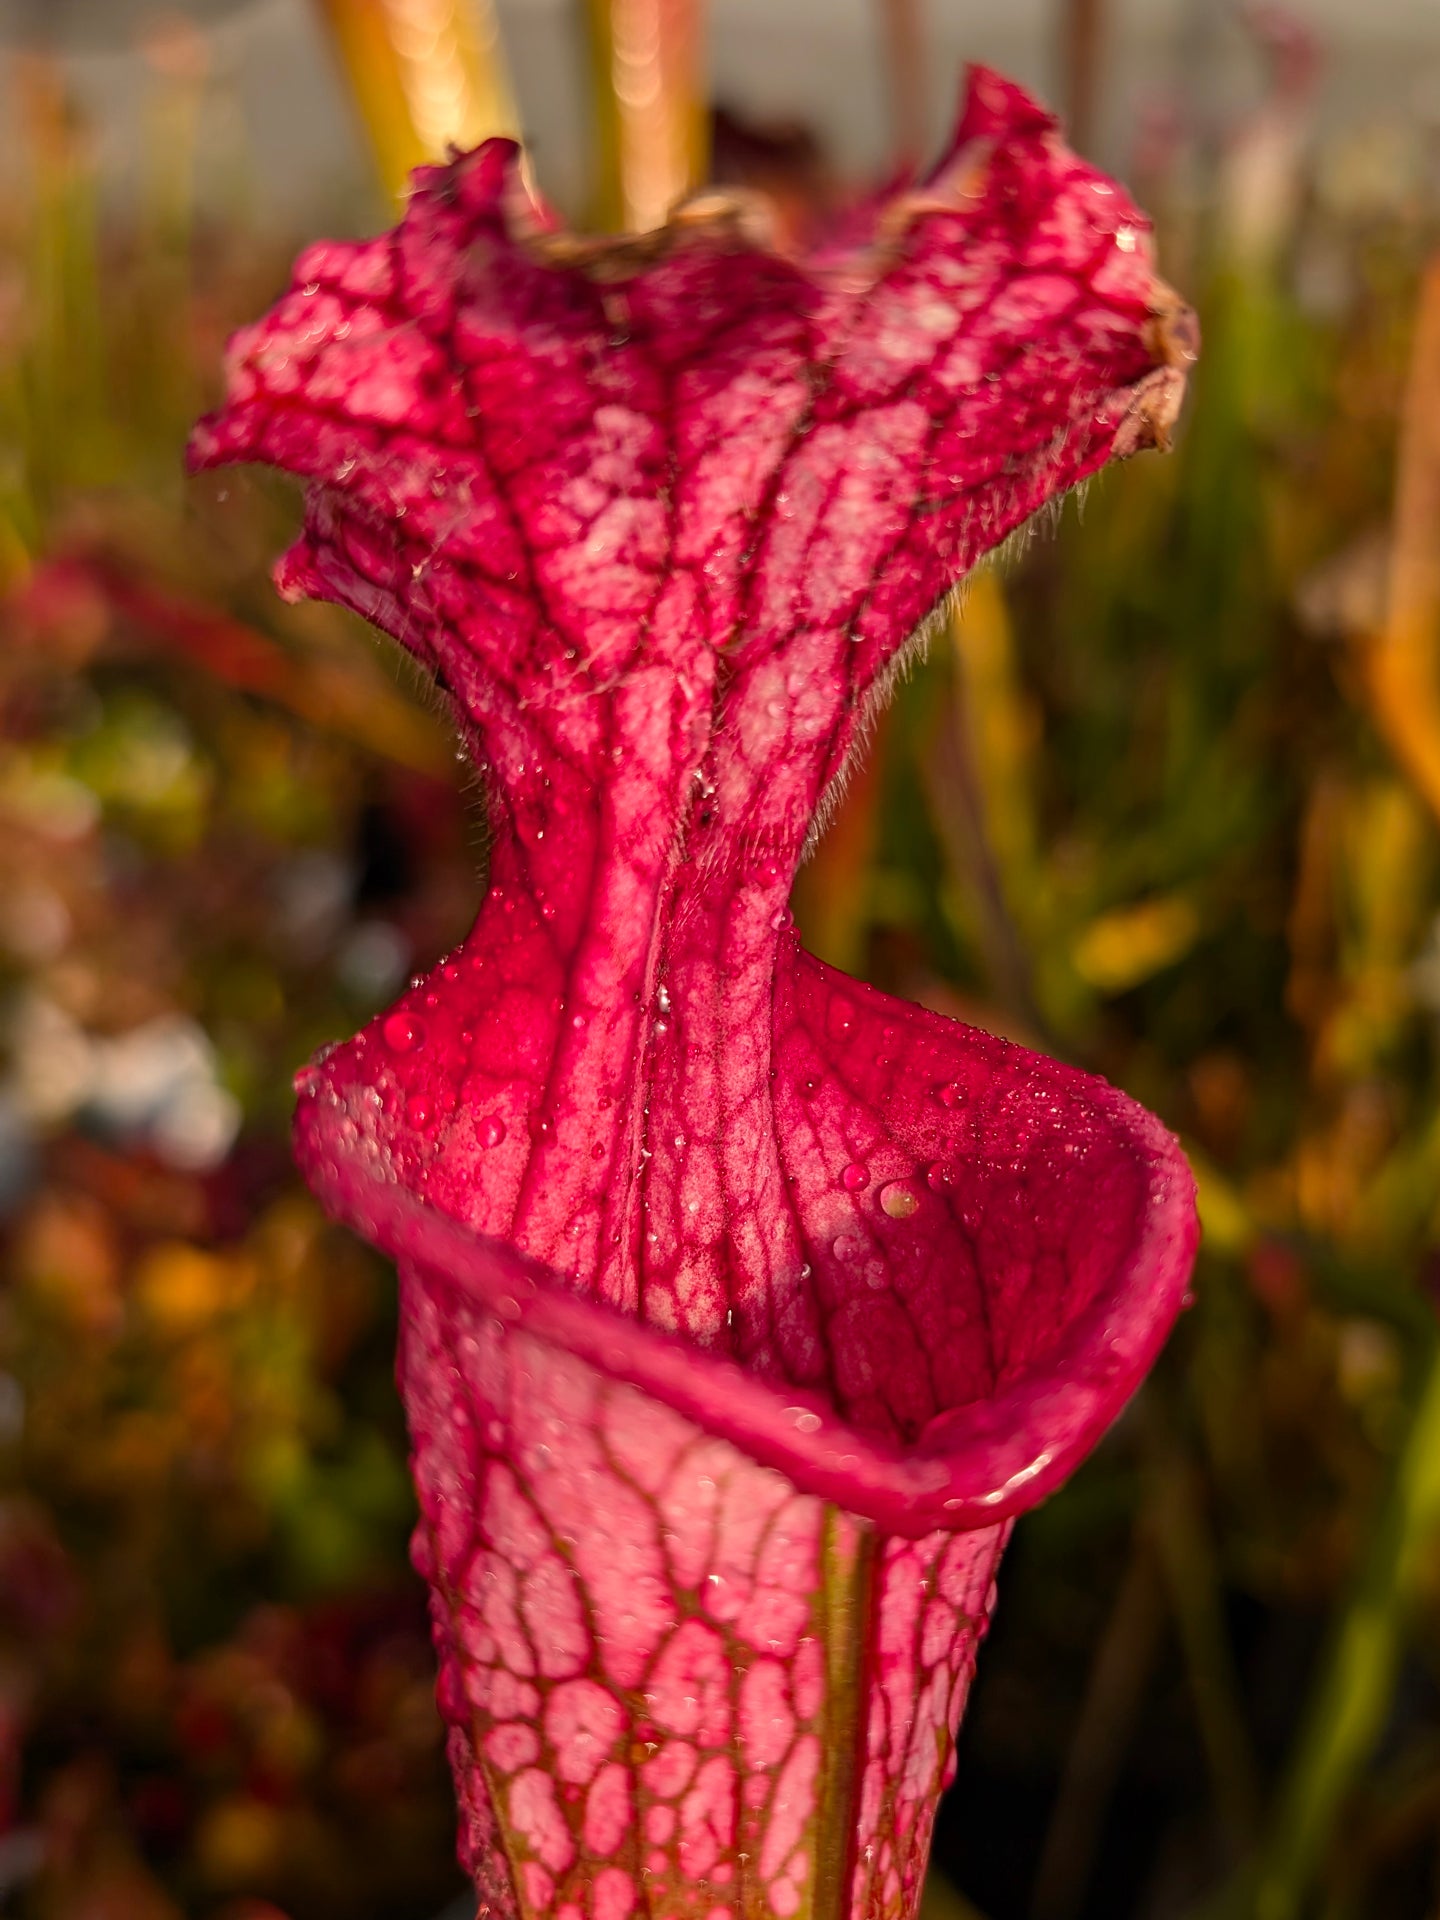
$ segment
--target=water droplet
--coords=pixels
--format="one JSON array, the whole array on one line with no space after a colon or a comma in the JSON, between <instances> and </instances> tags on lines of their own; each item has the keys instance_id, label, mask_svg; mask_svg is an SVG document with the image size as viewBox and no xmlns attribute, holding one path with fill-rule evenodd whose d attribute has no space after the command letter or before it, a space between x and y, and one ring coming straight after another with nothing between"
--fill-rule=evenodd
<instances>
[{"instance_id":1,"label":"water droplet","mask_svg":"<svg viewBox=\"0 0 1440 1920\"><path fill-rule=\"evenodd\" d=\"M882 1210L890 1217L896 1219L908 1218L916 1212L920 1203L916 1194L909 1186L901 1182L891 1182L881 1190L880 1203Z\"/></svg>"},{"instance_id":2,"label":"water droplet","mask_svg":"<svg viewBox=\"0 0 1440 1920\"><path fill-rule=\"evenodd\" d=\"M591 1157L595 1160L600 1160L604 1158L606 1150L603 1142L597 1141L592 1145L591 1152Z\"/></svg>"},{"instance_id":3,"label":"water droplet","mask_svg":"<svg viewBox=\"0 0 1440 1920\"><path fill-rule=\"evenodd\" d=\"M667 989L662 983L657 990L657 1009L663 1015L668 1015L671 1010L671 999Z\"/></svg>"},{"instance_id":4,"label":"water droplet","mask_svg":"<svg viewBox=\"0 0 1440 1920\"><path fill-rule=\"evenodd\" d=\"M935 1095L940 1104L948 1110L953 1110L959 1105L963 1096L958 1083L951 1081L937 1088Z\"/></svg>"},{"instance_id":5,"label":"water droplet","mask_svg":"<svg viewBox=\"0 0 1440 1920\"><path fill-rule=\"evenodd\" d=\"M297 1096L303 1096L313 1091L320 1081L321 1077L319 1068L312 1064L307 1064L296 1071L293 1077L292 1086Z\"/></svg>"},{"instance_id":6,"label":"water droplet","mask_svg":"<svg viewBox=\"0 0 1440 1920\"><path fill-rule=\"evenodd\" d=\"M819 1430L822 1424L821 1417L812 1410L803 1408L788 1408L786 1413L791 1419L796 1430L801 1433L811 1433Z\"/></svg>"},{"instance_id":7,"label":"water droplet","mask_svg":"<svg viewBox=\"0 0 1440 1920\"><path fill-rule=\"evenodd\" d=\"M951 1162L938 1161L930 1167L927 1176L927 1184L935 1193L945 1193L954 1187L958 1177L957 1170Z\"/></svg>"},{"instance_id":8,"label":"water droplet","mask_svg":"<svg viewBox=\"0 0 1440 1920\"><path fill-rule=\"evenodd\" d=\"M770 923L772 930L780 931L788 929L793 923L793 916L788 908L782 908L771 916Z\"/></svg>"},{"instance_id":9,"label":"water droplet","mask_svg":"<svg viewBox=\"0 0 1440 1920\"><path fill-rule=\"evenodd\" d=\"M582 1013L576 1013L572 1018L571 1022L572 1028L578 1031L584 1029L587 1024L587 1017Z\"/></svg>"},{"instance_id":10,"label":"water droplet","mask_svg":"<svg viewBox=\"0 0 1440 1920\"><path fill-rule=\"evenodd\" d=\"M868 1185L870 1178L869 1168L859 1163L851 1163L845 1167L841 1176L842 1184L848 1192L858 1192Z\"/></svg>"},{"instance_id":11,"label":"water droplet","mask_svg":"<svg viewBox=\"0 0 1440 1920\"><path fill-rule=\"evenodd\" d=\"M383 1024L382 1032L386 1045L395 1053L405 1053L417 1046L423 1038L423 1026L411 1015L403 1011L396 1011L387 1016Z\"/></svg>"},{"instance_id":12,"label":"water droplet","mask_svg":"<svg viewBox=\"0 0 1440 1920\"><path fill-rule=\"evenodd\" d=\"M864 1243L857 1237L850 1235L839 1235L833 1243L833 1251L837 1259L848 1260L857 1258L864 1251Z\"/></svg>"},{"instance_id":13,"label":"water droplet","mask_svg":"<svg viewBox=\"0 0 1440 1920\"><path fill-rule=\"evenodd\" d=\"M407 1103L405 1111L408 1125L418 1130L427 1127L432 1115L432 1109L429 1101L423 1095L416 1095L411 1097Z\"/></svg>"},{"instance_id":14,"label":"water droplet","mask_svg":"<svg viewBox=\"0 0 1440 1920\"><path fill-rule=\"evenodd\" d=\"M506 1136L506 1128L502 1119L492 1116L480 1124L478 1132L481 1145L488 1148L497 1146L503 1142Z\"/></svg>"}]
</instances>

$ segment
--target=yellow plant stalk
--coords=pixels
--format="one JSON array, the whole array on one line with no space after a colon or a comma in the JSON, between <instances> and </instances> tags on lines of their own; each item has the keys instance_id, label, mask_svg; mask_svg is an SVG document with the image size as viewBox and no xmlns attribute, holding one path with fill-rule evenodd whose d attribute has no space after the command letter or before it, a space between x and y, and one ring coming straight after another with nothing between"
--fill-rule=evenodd
<instances>
[{"instance_id":1,"label":"yellow plant stalk","mask_svg":"<svg viewBox=\"0 0 1440 1920\"><path fill-rule=\"evenodd\" d=\"M671 208L704 179L708 164L708 117L700 83L702 20L697 0L587 0L594 68L594 93L601 185L595 216L601 225L646 231L662 224Z\"/></svg>"},{"instance_id":2,"label":"yellow plant stalk","mask_svg":"<svg viewBox=\"0 0 1440 1920\"><path fill-rule=\"evenodd\" d=\"M1431 264L1423 280L1403 412L1387 609L1383 625L1365 652L1364 666L1375 720L1393 752L1432 812L1440 819L1440 575L1440 418L1440 259Z\"/></svg>"},{"instance_id":3,"label":"yellow plant stalk","mask_svg":"<svg viewBox=\"0 0 1440 1920\"><path fill-rule=\"evenodd\" d=\"M868 939L873 918L875 869L881 799L884 730L888 716L882 716L877 726L877 744L852 773L832 820L796 879L793 905L807 945L817 956L843 971L862 974L866 965Z\"/></svg>"},{"instance_id":4,"label":"yellow plant stalk","mask_svg":"<svg viewBox=\"0 0 1440 1920\"><path fill-rule=\"evenodd\" d=\"M898 170L917 165L923 156L925 133L925 70L923 37L919 12L919 0L882 0L882 24L888 71L892 162Z\"/></svg>"},{"instance_id":5,"label":"yellow plant stalk","mask_svg":"<svg viewBox=\"0 0 1440 1920\"><path fill-rule=\"evenodd\" d=\"M1009 607L999 572L994 568L975 572L951 617L950 636L957 673L958 716L967 729L985 809L987 833L1003 873L1015 889L1032 896L1037 887L1036 858L1037 841L1032 798L1036 789L1035 759L1040 737L1040 716L1022 686Z\"/></svg>"},{"instance_id":6,"label":"yellow plant stalk","mask_svg":"<svg viewBox=\"0 0 1440 1920\"><path fill-rule=\"evenodd\" d=\"M1097 100L1102 63L1105 14L1104 0L1066 0L1061 10L1061 75L1065 121L1071 141L1080 153L1089 153L1094 137Z\"/></svg>"},{"instance_id":7,"label":"yellow plant stalk","mask_svg":"<svg viewBox=\"0 0 1440 1920\"><path fill-rule=\"evenodd\" d=\"M472 147L490 135L518 133L518 123L491 0L316 0L319 14L336 49L386 189L397 202L403 198L410 171L419 164L444 159L448 146Z\"/></svg>"}]
</instances>

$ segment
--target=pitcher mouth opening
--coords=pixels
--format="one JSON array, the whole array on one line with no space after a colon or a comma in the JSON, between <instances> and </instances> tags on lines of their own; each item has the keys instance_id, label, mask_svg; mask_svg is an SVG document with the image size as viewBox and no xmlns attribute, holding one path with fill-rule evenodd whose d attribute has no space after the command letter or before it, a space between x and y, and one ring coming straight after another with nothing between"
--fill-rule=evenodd
<instances>
[{"instance_id":1,"label":"pitcher mouth opening","mask_svg":"<svg viewBox=\"0 0 1440 1920\"><path fill-rule=\"evenodd\" d=\"M502 1242L474 1232L408 1192L361 1157L310 1159L313 1181L328 1210L390 1256L438 1301L447 1298L569 1352L608 1378L641 1391L809 1492L889 1533L915 1539L938 1529L963 1531L995 1525L1035 1505L1060 1484L1120 1411L1153 1361L1184 1301L1198 1238L1191 1177L1175 1139L1142 1108L1106 1087L1150 1171L1143 1225L1120 1271L1042 1358L1020 1368L990 1395L938 1413L911 1445L856 1426L825 1396L755 1375L736 1360L708 1351L571 1290L562 1276Z\"/></svg>"}]
</instances>

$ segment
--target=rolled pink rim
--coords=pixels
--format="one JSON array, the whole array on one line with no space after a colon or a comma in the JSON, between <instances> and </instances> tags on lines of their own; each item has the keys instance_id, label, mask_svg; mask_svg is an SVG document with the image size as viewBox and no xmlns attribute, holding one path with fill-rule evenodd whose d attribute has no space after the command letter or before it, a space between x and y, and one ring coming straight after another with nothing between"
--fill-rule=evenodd
<instances>
[{"instance_id":1,"label":"rolled pink rim","mask_svg":"<svg viewBox=\"0 0 1440 1920\"><path fill-rule=\"evenodd\" d=\"M1184 1301L1198 1241L1193 1179L1176 1140L1157 1119L1123 1093L1096 1081L1097 1099L1123 1131L1149 1178L1135 1243L1104 1291L1068 1324L1044 1359L1018 1368L991 1396L942 1412L910 1446L858 1429L813 1391L775 1386L729 1359L698 1348L572 1291L561 1276L502 1242L477 1234L359 1163L328 1163L316 1183L330 1211L401 1264L415 1266L498 1319L567 1350L617 1381L628 1383L786 1476L794 1485L892 1533L907 1537L992 1526L1037 1504L1060 1485L1118 1415L1155 1359Z\"/></svg>"}]
</instances>

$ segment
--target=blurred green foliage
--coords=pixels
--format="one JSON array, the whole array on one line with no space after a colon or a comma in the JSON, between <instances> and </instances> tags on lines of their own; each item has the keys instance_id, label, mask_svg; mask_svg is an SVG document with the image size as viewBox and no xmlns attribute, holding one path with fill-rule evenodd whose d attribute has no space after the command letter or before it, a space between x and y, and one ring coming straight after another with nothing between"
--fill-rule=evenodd
<instances>
[{"instance_id":1,"label":"blurred green foliage","mask_svg":"<svg viewBox=\"0 0 1440 1920\"><path fill-rule=\"evenodd\" d=\"M1148 184L1176 282L1201 295L1208 344L1178 452L1111 475L1005 567L983 573L900 697L797 893L797 916L816 950L888 987L1071 1057L1129 1087L1182 1133L1198 1170L1207 1238L1191 1312L1139 1402L1072 1487L1019 1529L938 1842L934 1910L1059 1920L1088 1915L1407 1916L1434 1913L1440 1818L1440 1393L1433 1297L1440 1280L1440 858L1423 776L1425 703L1399 713L1374 662L1402 640L1422 674L1440 656L1440 616L1396 636L1385 584L1404 570L1440 456L1414 324L1436 205L1411 188L1356 201L1339 160L1311 171L1293 124L1269 100L1211 161L1223 189L1196 203L1177 155ZM295 514L287 491L253 475L184 484L178 449L218 370L224 333L274 290L291 237L196 225L182 186L198 122L194 62L169 57L155 73L155 165L139 204L102 223L93 166L54 69L23 70L28 195L0 211L0 977L7 1055L0 1083L0 1907L42 1919L428 1915L454 1891L450 1805L420 1592L403 1559L410 1513L387 1274L318 1216L287 1163L288 1076L462 932L477 893L479 828L444 727L398 662L332 608L279 606L265 572ZM1289 183L1267 228L1253 155L1290 126Z\"/></svg>"}]
</instances>

